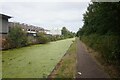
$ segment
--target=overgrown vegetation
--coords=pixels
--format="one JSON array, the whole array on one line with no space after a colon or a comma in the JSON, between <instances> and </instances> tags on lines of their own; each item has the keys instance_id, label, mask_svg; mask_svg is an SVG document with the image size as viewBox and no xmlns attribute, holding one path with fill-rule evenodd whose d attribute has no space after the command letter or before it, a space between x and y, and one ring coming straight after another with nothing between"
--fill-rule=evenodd
<instances>
[{"instance_id":1,"label":"overgrown vegetation","mask_svg":"<svg viewBox=\"0 0 120 80\"><path fill-rule=\"evenodd\" d=\"M73 38L75 35L75 33L71 32L65 27L63 27L61 31L64 38Z\"/></svg>"},{"instance_id":2,"label":"overgrown vegetation","mask_svg":"<svg viewBox=\"0 0 120 80\"><path fill-rule=\"evenodd\" d=\"M28 45L32 45L37 44L37 39L36 38L32 36L28 36Z\"/></svg>"},{"instance_id":3,"label":"overgrown vegetation","mask_svg":"<svg viewBox=\"0 0 120 80\"><path fill-rule=\"evenodd\" d=\"M120 22L119 24L120 18L119 12L120 10L120 4L116 2L111 2L107 3L103 2L94 2L88 5L90 6L88 7L86 13L82 16L84 16L84 20L83 18L84 23L83 27L79 29L78 33L77 31L77 36L79 36L81 40L87 44L89 46L95 50L99 52L99 53L104 59L107 63L112 65L112 64L117 66L119 67L120 65ZM120 70L119 68L117 69Z\"/></svg>"},{"instance_id":4,"label":"overgrown vegetation","mask_svg":"<svg viewBox=\"0 0 120 80\"><path fill-rule=\"evenodd\" d=\"M27 41L28 43L27 37L25 32L21 30L23 29L19 28L21 27L15 26L11 28L10 28L8 36L7 36L5 41L3 42L3 46L5 47L2 47L6 49L13 48L17 48L22 47L28 45Z\"/></svg>"},{"instance_id":5,"label":"overgrown vegetation","mask_svg":"<svg viewBox=\"0 0 120 80\"><path fill-rule=\"evenodd\" d=\"M47 43L51 40L44 34L46 33L41 32L37 34L37 39L38 43L43 44Z\"/></svg>"},{"instance_id":6,"label":"overgrown vegetation","mask_svg":"<svg viewBox=\"0 0 120 80\"><path fill-rule=\"evenodd\" d=\"M17 48L30 45L37 44L45 44L51 41L55 41L64 39L69 38L70 38L74 37L74 33L73 33L69 31L65 28L66 32L64 31L63 30L63 35L53 35L47 34L44 32L37 32L37 34L35 34L35 36L31 33L27 33L27 31L23 31L22 27L21 26L23 25L16 25L18 24L14 25L11 27L10 28L8 35L6 38L7 39L2 40L2 48L4 49L8 49Z\"/></svg>"},{"instance_id":7,"label":"overgrown vegetation","mask_svg":"<svg viewBox=\"0 0 120 80\"><path fill-rule=\"evenodd\" d=\"M50 41L55 41L65 39L62 35L46 35L46 36L49 40Z\"/></svg>"},{"instance_id":8,"label":"overgrown vegetation","mask_svg":"<svg viewBox=\"0 0 120 80\"><path fill-rule=\"evenodd\" d=\"M94 2L91 4L89 4L89 8L88 6L87 10L85 14L83 14L84 18L84 20L83 18L84 23L83 27L80 29L78 33L80 33L81 35L85 35L88 36L86 35L96 34L94 33L101 35L114 35L119 36L120 34L120 27L119 27L120 25L119 20L120 22L120 17L119 13L120 9L120 4L117 2L109 2L111 3L103 2Z\"/></svg>"},{"instance_id":9,"label":"overgrown vegetation","mask_svg":"<svg viewBox=\"0 0 120 80\"><path fill-rule=\"evenodd\" d=\"M107 36L105 35L101 36L94 34L92 35L86 36L82 36L82 41L84 41L87 45L95 50L96 50L101 53L101 54L106 61L107 62L111 64L111 63L116 64L118 65L120 60L120 56L119 52L120 54L119 45L120 47L119 43L120 45L120 40L118 36Z\"/></svg>"},{"instance_id":10,"label":"overgrown vegetation","mask_svg":"<svg viewBox=\"0 0 120 80\"><path fill-rule=\"evenodd\" d=\"M23 31L22 30L20 27L16 26L14 27L12 27L9 32L8 36L9 42L10 40L10 45L12 48L26 46L28 44L27 41L27 37L25 32Z\"/></svg>"}]
</instances>

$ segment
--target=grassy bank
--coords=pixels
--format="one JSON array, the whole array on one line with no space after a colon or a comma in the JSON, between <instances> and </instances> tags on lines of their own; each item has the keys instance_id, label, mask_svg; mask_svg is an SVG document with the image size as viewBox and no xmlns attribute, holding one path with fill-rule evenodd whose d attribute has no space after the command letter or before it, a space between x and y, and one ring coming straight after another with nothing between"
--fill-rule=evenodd
<instances>
[{"instance_id":1,"label":"grassy bank","mask_svg":"<svg viewBox=\"0 0 120 80\"><path fill-rule=\"evenodd\" d=\"M38 78L47 77L53 69L57 63L61 60L62 56L65 54L69 47L72 43L72 40L74 40L74 38L70 38L72 39L67 39L54 42L52 42L48 44L43 44L30 46L16 49L3 51L2 54L2 77L5 78Z\"/></svg>"},{"instance_id":2,"label":"grassy bank","mask_svg":"<svg viewBox=\"0 0 120 80\"><path fill-rule=\"evenodd\" d=\"M76 41L74 41L74 42L70 47L62 59L57 65L49 77L50 78L75 78L76 70Z\"/></svg>"},{"instance_id":3,"label":"grassy bank","mask_svg":"<svg viewBox=\"0 0 120 80\"><path fill-rule=\"evenodd\" d=\"M119 36L110 36L102 35L102 36L94 34L95 35L83 36L82 35L81 39L89 48L88 48L90 53L92 53L101 64L102 66L103 64L104 69L108 72L111 77L120 77L120 45L119 47L120 43L119 40L120 40ZM89 49L90 47L92 49Z\"/></svg>"}]
</instances>

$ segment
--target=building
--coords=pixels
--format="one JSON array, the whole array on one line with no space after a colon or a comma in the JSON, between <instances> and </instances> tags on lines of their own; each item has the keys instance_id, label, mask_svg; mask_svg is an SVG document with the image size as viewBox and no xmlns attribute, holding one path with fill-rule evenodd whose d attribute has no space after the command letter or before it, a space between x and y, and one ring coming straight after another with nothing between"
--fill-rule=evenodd
<instances>
[{"instance_id":1,"label":"building","mask_svg":"<svg viewBox=\"0 0 120 80\"><path fill-rule=\"evenodd\" d=\"M59 29L53 29L50 31L53 36L57 35L61 35L61 30Z\"/></svg>"},{"instance_id":2,"label":"building","mask_svg":"<svg viewBox=\"0 0 120 80\"><path fill-rule=\"evenodd\" d=\"M8 23L9 25L8 19L12 18L11 17L3 14L0 14L0 38L4 38L7 34L9 32Z\"/></svg>"},{"instance_id":3,"label":"building","mask_svg":"<svg viewBox=\"0 0 120 80\"><path fill-rule=\"evenodd\" d=\"M46 30L44 28L35 26L22 23L23 24L16 22L10 22L9 24L9 28L19 26L17 27L21 27L23 31L27 32L27 35L30 36L34 36L35 37L37 33L42 32L46 33Z\"/></svg>"},{"instance_id":4,"label":"building","mask_svg":"<svg viewBox=\"0 0 120 80\"><path fill-rule=\"evenodd\" d=\"M49 35L52 35L51 31L46 29L45 28L44 32Z\"/></svg>"},{"instance_id":5,"label":"building","mask_svg":"<svg viewBox=\"0 0 120 80\"><path fill-rule=\"evenodd\" d=\"M11 17L3 14L0 14L0 50L2 50L2 43L5 39L5 38L7 35L9 31L8 24L9 24L8 19L12 18Z\"/></svg>"}]
</instances>

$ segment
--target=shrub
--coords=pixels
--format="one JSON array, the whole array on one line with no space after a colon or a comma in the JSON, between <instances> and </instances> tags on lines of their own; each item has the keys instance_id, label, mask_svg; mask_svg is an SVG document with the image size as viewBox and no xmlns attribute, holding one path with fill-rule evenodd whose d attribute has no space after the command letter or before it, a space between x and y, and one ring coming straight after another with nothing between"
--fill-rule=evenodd
<instances>
[{"instance_id":1,"label":"shrub","mask_svg":"<svg viewBox=\"0 0 120 80\"><path fill-rule=\"evenodd\" d=\"M88 46L101 53L101 54L105 59L108 63L120 64L120 40L119 36L110 35L112 36L106 35L101 35L93 34L95 35L83 36L82 37L82 41L86 43Z\"/></svg>"},{"instance_id":2,"label":"shrub","mask_svg":"<svg viewBox=\"0 0 120 80\"><path fill-rule=\"evenodd\" d=\"M1 49L9 49L10 45L9 47L9 43L6 37L5 39L1 39L1 43L3 44L0 45L1 47Z\"/></svg>"},{"instance_id":3,"label":"shrub","mask_svg":"<svg viewBox=\"0 0 120 80\"><path fill-rule=\"evenodd\" d=\"M28 44L27 41L27 37L25 32L23 31L22 30L19 26L13 26L15 27L11 27L8 35L8 39L10 46L10 48L16 48L20 47L25 46Z\"/></svg>"},{"instance_id":4,"label":"shrub","mask_svg":"<svg viewBox=\"0 0 120 80\"><path fill-rule=\"evenodd\" d=\"M60 35L49 35L48 37L50 41L55 41L65 39L64 36Z\"/></svg>"},{"instance_id":5,"label":"shrub","mask_svg":"<svg viewBox=\"0 0 120 80\"><path fill-rule=\"evenodd\" d=\"M28 45L33 45L38 43L36 37L30 36L28 36Z\"/></svg>"},{"instance_id":6,"label":"shrub","mask_svg":"<svg viewBox=\"0 0 120 80\"><path fill-rule=\"evenodd\" d=\"M57 40L55 36L49 35L48 37L50 41L56 41Z\"/></svg>"},{"instance_id":7,"label":"shrub","mask_svg":"<svg viewBox=\"0 0 120 80\"><path fill-rule=\"evenodd\" d=\"M49 42L49 38L43 33L41 32L37 34L37 39L38 43L43 44L44 44Z\"/></svg>"}]
</instances>

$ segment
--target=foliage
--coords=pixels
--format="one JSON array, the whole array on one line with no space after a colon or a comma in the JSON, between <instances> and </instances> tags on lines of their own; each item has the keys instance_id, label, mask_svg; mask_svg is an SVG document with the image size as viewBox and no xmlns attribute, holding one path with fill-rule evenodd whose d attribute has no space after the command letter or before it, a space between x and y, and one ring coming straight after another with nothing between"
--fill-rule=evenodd
<instances>
[{"instance_id":1,"label":"foliage","mask_svg":"<svg viewBox=\"0 0 120 80\"><path fill-rule=\"evenodd\" d=\"M89 35L94 33L102 35L120 35L120 27L119 27L120 25L119 20L120 22L120 17L119 13L120 9L120 4L118 3L113 2L109 3L97 2L98 3L94 2L91 4L89 4L89 8L88 6L86 13L82 16L84 16L83 22L84 20L84 24L82 28L83 29L78 30L82 33L79 34L84 35Z\"/></svg>"},{"instance_id":2,"label":"foliage","mask_svg":"<svg viewBox=\"0 0 120 80\"><path fill-rule=\"evenodd\" d=\"M82 28L79 28L78 32L76 34L77 37L84 35L83 34Z\"/></svg>"},{"instance_id":3,"label":"foliage","mask_svg":"<svg viewBox=\"0 0 120 80\"><path fill-rule=\"evenodd\" d=\"M120 45L119 47L120 43L119 41L120 39L118 36L105 36L107 35L100 36L96 34L91 34L93 35L86 36L82 36L82 41L84 41L87 45L95 50L96 50L101 53L101 54L108 63L119 64L120 58Z\"/></svg>"},{"instance_id":4,"label":"foliage","mask_svg":"<svg viewBox=\"0 0 120 80\"><path fill-rule=\"evenodd\" d=\"M120 9L120 4L116 2L112 2L108 3L104 2L94 2L90 4L89 5L86 12L83 16L84 16L83 18L84 24L82 28L81 27L77 33L77 36L80 36L80 40L81 38L82 40L83 41L91 47L96 50L100 52L103 57L105 58L108 63L116 63L117 65L118 61L120 63L120 35L119 37L120 33L120 17L119 13Z\"/></svg>"},{"instance_id":5,"label":"foliage","mask_svg":"<svg viewBox=\"0 0 120 80\"><path fill-rule=\"evenodd\" d=\"M7 36L5 39L0 39L1 45L0 45L4 51L4 49L9 49L10 45L9 47L9 44Z\"/></svg>"},{"instance_id":6,"label":"foliage","mask_svg":"<svg viewBox=\"0 0 120 80\"><path fill-rule=\"evenodd\" d=\"M25 32L23 31L22 30L19 26L13 26L15 27L11 27L8 35L8 41L10 45L10 48L16 48L20 47L28 45L27 44L27 37Z\"/></svg>"},{"instance_id":7,"label":"foliage","mask_svg":"<svg viewBox=\"0 0 120 80\"><path fill-rule=\"evenodd\" d=\"M20 25L16 24L17 25L12 25L10 28L8 35L5 40L1 41L2 43L2 49L5 49L16 48L29 45L38 44L39 43L40 44L44 44L49 42L50 41L54 41L61 40L67 38L72 38L75 34L71 32L66 29L67 31L67 36L66 34L64 35L49 35L44 32L37 33L37 36L28 36L26 32L22 30L22 27L24 26Z\"/></svg>"},{"instance_id":8,"label":"foliage","mask_svg":"<svg viewBox=\"0 0 120 80\"><path fill-rule=\"evenodd\" d=\"M28 36L28 45L38 44L36 43L38 43L36 37L32 36Z\"/></svg>"},{"instance_id":9,"label":"foliage","mask_svg":"<svg viewBox=\"0 0 120 80\"><path fill-rule=\"evenodd\" d=\"M75 33L69 31L69 29L68 31L66 27L63 27L61 31L63 36L65 37L63 38L73 38L75 35Z\"/></svg>"},{"instance_id":10,"label":"foliage","mask_svg":"<svg viewBox=\"0 0 120 80\"><path fill-rule=\"evenodd\" d=\"M48 43L49 42L49 38L45 35L46 34L41 32L37 34L37 37L38 43L43 44Z\"/></svg>"},{"instance_id":11,"label":"foliage","mask_svg":"<svg viewBox=\"0 0 120 80\"><path fill-rule=\"evenodd\" d=\"M3 49L5 49L16 48L29 45L38 44L39 43L40 44L44 44L49 42L50 41L55 41L64 39L64 36L60 35L49 35L43 32L37 33L37 36L28 36L27 33L25 33L19 25L15 25L15 26L10 27L10 31L9 31L8 35L5 40L2 40L1 38L2 48Z\"/></svg>"}]
</instances>

